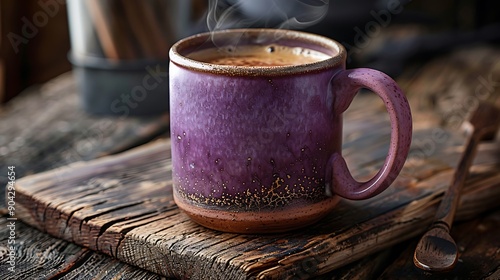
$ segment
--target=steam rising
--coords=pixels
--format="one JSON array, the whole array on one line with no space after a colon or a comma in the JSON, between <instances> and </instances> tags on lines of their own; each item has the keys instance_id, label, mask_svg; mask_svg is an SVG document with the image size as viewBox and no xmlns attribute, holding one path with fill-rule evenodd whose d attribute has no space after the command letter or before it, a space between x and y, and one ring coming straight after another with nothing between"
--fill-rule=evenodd
<instances>
[{"instance_id":1,"label":"steam rising","mask_svg":"<svg viewBox=\"0 0 500 280\"><path fill-rule=\"evenodd\" d=\"M209 8L207 16L207 26L210 31L214 31L231 28L243 28L260 27L286 29L302 29L313 25L321 21L326 15L328 11L329 0L230 0L209 0Z\"/></svg>"}]
</instances>

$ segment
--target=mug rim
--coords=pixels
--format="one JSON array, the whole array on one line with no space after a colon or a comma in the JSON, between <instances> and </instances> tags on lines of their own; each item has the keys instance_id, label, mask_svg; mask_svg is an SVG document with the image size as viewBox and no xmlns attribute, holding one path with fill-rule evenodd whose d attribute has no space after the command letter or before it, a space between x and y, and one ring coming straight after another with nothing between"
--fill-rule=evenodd
<instances>
[{"instance_id":1,"label":"mug rim","mask_svg":"<svg viewBox=\"0 0 500 280\"><path fill-rule=\"evenodd\" d=\"M336 66L345 63L347 55L345 49L342 44L330 38L315 34L301 31L281 29L261 28L249 28L245 29L229 29L217 31L200 33L181 39L172 46L169 51L169 57L171 62L179 66L196 71L233 76L280 76L321 71L326 69L330 69ZM199 47L203 44L210 41L213 36L218 36L221 38L228 38L237 34L241 36L261 36L263 33L274 36L280 40L285 39L307 43L323 48L332 52L331 57L320 61L296 65L274 66L245 66L223 65L204 62L191 59L181 54L185 49Z\"/></svg>"}]
</instances>

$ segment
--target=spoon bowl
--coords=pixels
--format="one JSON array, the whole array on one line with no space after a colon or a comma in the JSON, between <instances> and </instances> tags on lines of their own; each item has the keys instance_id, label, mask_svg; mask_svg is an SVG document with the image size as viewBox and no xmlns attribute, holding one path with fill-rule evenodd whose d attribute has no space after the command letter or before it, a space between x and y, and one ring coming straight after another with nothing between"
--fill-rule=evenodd
<instances>
[{"instance_id":1,"label":"spoon bowl","mask_svg":"<svg viewBox=\"0 0 500 280\"><path fill-rule=\"evenodd\" d=\"M489 140L493 139L500 125L500 109L488 103L481 103L477 108L468 122L468 126L470 134L468 142L453 176L452 183L446 191L440 204L437 210L434 222L418 243L413 258L414 264L421 269L431 271L443 271L453 269L458 259L458 252L456 244L450 234L451 227L459 200L461 189L462 189L470 167L475 156L477 147L481 141Z\"/></svg>"},{"instance_id":2,"label":"spoon bowl","mask_svg":"<svg viewBox=\"0 0 500 280\"><path fill-rule=\"evenodd\" d=\"M452 269L456 264L458 257L458 251L456 243L450 235L448 227L446 225L439 223L429 230L420 240L414 254L414 262L416 266L424 270L441 271L446 271Z\"/></svg>"}]
</instances>

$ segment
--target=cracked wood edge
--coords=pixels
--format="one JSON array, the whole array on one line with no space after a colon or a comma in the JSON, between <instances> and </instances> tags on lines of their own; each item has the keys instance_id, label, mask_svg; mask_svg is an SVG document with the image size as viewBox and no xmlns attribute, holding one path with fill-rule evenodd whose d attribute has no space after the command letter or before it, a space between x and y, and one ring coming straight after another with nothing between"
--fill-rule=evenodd
<instances>
[{"instance_id":1,"label":"cracked wood edge","mask_svg":"<svg viewBox=\"0 0 500 280\"><path fill-rule=\"evenodd\" d=\"M320 223L299 233L263 236L248 236L214 232L196 225L173 205L169 188L171 184L168 178L168 142L159 142L123 154L86 163L80 163L68 168L32 176L18 181L18 216L29 223L54 235L115 257L126 262L166 276L201 278L231 277L237 279L275 277L309 277L325 273L418 234L417 228L424 229L430 218L444 188L451 177L451 168L439 160L429 165L412 166L413 173L401 177L390 190L371 200L341 203L336 211ZM469 193L464 194L464 209L469 209L468 215L475 215L481 209L465 206L476 203L481 196L498 197L491 185L499 184L500 178L494 175L487 178L489 185L481 184L483 192L473 193L471 186L484 183L472 176L469 182ZM481 175L491 171L491 158L476 166ZM450 161L461 152L450 148L440 160ZM84 178L91 175L99 177L88 183L93 191L87 192ZM27 188L38 183L44 183L36 192L29 192ZM56 172L59 185L47 183ZM359 174L369 176L373 168L359 170ZM62 188L64 196L59 199L57 188ZM139 185L146 175L150 183ZM71 185L81 181L81 185L76 187ZM487 203L482 203L485 208L492 207ZM109 199L108 194L112 194L116 199ZM406 214L406 220L397 220ZM82 169L83 173L70 172ZM126 171L122 172L123 166L127 166ZM423 172L428 176L418 176Z\"/></svg>"}]
</instances>

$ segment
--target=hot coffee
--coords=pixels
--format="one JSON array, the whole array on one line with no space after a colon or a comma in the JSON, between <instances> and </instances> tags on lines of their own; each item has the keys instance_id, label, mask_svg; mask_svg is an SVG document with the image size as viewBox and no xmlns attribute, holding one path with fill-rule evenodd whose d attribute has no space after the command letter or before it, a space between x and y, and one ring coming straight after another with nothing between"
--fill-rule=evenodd
<instances>
[{"instance_id":1,"label":"hot coffee","mask_svg":"<svg viewBox=\"0 0 500 280\"><path fill-rule=\"evenodd\" d=\"M409 150L412 130L410 108L403 93L392 79L379 71L364 68L345 70L347 53L339 43L325 37L296 31L267 29L234 29L195 35L180 41L170 49L170 120L173 193L176 204L198 223L217 230L242 233L265 233L289 230L309 225L327 215L339 201L339 196L352 199L365 199L377 195L392 183L402 168ZM388 155L382 168L374 177L363 183L354 180L342 155L342 115L361 87L370 89L384 100L391 122L391 136ZM228 47L236 40L241 44L236 47Z\"/></svg>"},{"instance_id":2,"label":"hot coffee","mask_svg":"<svg viewBox=\"0 0 500 280\"><path fill-rule=\"evenodd\" d=\"M332 57L321 52L310 49L299 47L291 47L280 45L247 45L243 46L204 49L190 53L187 57L197 61L221 65L258 67L273 66L281 66L298 65L312 63L324 60Z\"/></svg>"}]
</instances>

